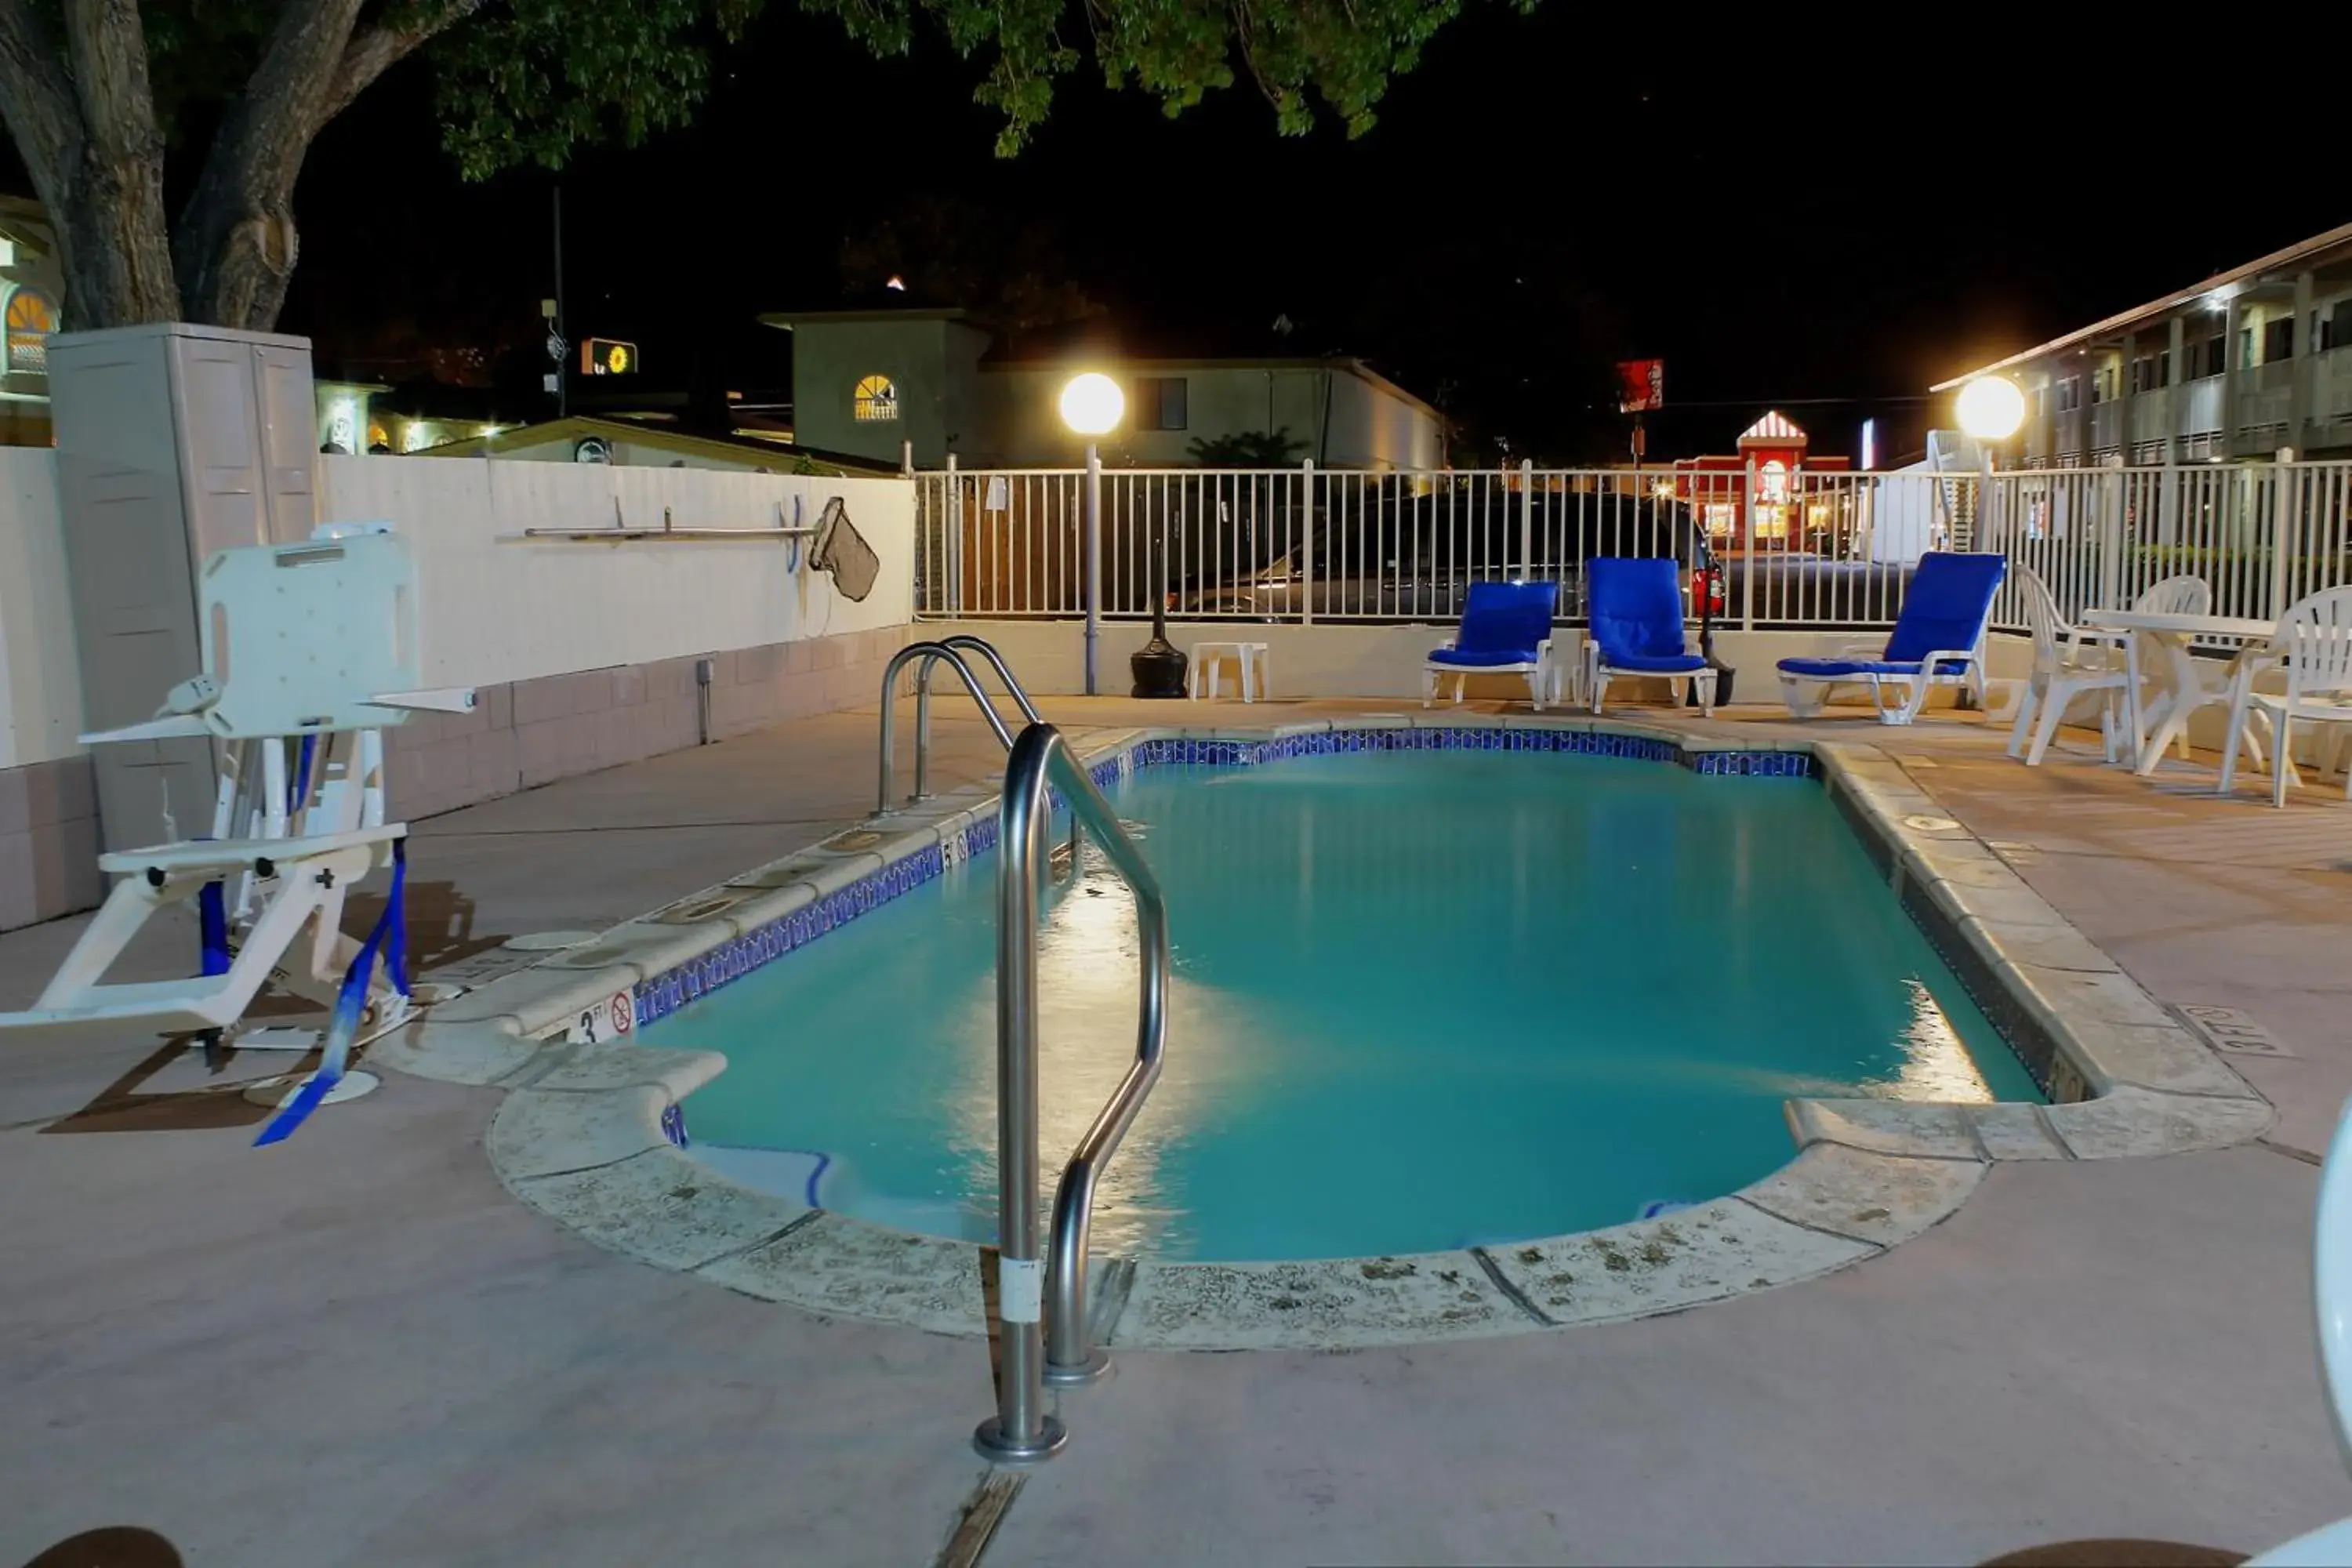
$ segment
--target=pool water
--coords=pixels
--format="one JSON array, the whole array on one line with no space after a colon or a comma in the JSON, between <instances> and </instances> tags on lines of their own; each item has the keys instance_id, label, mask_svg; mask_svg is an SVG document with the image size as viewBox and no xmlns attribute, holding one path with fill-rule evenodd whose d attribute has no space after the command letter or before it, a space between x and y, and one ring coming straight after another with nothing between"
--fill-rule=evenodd
<instances>
[{"instance_id":1,"label":"pool water","mask_svg":"<svg viewBox=\"0 0 2352 1568\"><path fill-rule=\"evenodd\" d=\"M2038 1100L2028 1075L1901 909L1820 786L1802 780L1708 778L1661 763L1601 757L1463 751L1317 756L1240 768L1171 766L1140 770L1111 793L1164 884L1175 957L1164 1074L1105 1180L1093 1232L1097 1254L1227 1260L1359 1256L1499 1243L1611 1225L1738 1190L1794 1157L1781 1104L1791 1095ZM994 889L1000 858L991 853L646 1029L646 1044L722 1050L730 1066L686 1107L699 1153L740 1179L889 1225L981 1241L995 1235ZM1043 1163L1046 1184L1125 1070L1134 1050L1136 955L1131 899L1096 859L1081 883L1052 893L1040 946Z\"/></svg>"}]
</instances>

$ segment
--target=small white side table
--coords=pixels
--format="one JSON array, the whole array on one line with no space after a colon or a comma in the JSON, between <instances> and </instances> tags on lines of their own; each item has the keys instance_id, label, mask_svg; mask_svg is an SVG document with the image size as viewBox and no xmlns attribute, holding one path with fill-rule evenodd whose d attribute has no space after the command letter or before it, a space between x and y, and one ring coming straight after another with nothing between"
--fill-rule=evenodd
<instances>
[{"instance_id":1,"label":"small white side table","mask_svg":"<svg viewBox=\"0 0 2352 1568\"><path fill-rule=\"evenodd\" d=\"M1205 668L1209 700L1215 700L1219 695L1218 660L1230 659L1237 666L1241 700L1247 704L1261 697L1270 697L1270 654L1266 643L1240 641L1203 641L1191 645L1187 678L1187 700L1198 700Z\"/></svg>"}]
</instances>

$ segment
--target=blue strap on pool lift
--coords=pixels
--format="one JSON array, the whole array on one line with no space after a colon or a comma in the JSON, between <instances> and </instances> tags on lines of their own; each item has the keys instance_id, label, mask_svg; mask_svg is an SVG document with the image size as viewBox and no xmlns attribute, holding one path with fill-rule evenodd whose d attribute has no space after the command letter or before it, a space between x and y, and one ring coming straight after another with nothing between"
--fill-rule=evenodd
<instances>
[{"instance_id":1,"label":"blue strap on pool lift","mask_svg":"<svg viewBox=\"0 0 2352 1568\"><path fill-rule=\"evenodd\" d=\"M403 904L405 868L405 839L393 840L393 877L386 905L349 971L339 993L331 1019L320 1065L297 1093L278 1109L254 1141L257 1148L286 1140L310 1115L342 1079L351 1045L365 1006L370 981L381 951L387 974L397 993L407 995Z\"/></svg>"},{"instance_id":2,"label":"blue strap on pool lift","mask_svg":"<svg viewBox=\"0 0 2352 1568\"><path fill-rule=\"evenodd\" d=\"M224 882L218 879L205 883L199 890L198 898L201 949L201 974L210 976L228 973L233 961L228 940Z\"/></svg>"},{"instance_id":3,"label":"blue strap on pool lift","mask_svg":"<svg viewBox=\"0 0 2352 1568\"><path fill-rule=\"evenodd\" d=\"M235 958L229 944L224 882L215 879L199 889L198 906L200 928L201 973L209 977L228 973ZM317 737L306 734L301 739L296 776L288 783L286 806L289 818L307 798Z\"/></svg>"}]
</instances>

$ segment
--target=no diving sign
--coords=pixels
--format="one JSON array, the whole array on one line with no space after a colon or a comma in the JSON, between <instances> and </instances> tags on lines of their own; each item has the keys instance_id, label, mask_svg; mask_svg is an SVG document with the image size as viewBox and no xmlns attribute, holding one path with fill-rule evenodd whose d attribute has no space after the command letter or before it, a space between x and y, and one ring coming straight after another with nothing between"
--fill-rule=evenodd
<instances>
[{"instance_id":1,"label":"no diving sign","mask_svg":"<svg viewBox=\"0 0 2352 1568\"><path fill-rule=\"evenodd\" d=\"M567 1027L565 1038L569 1043L590 1044L624 1038L633 1030L635 1022L634 987L625 987L611 995L582 1010Z\"/></svg>"}]
</instances>

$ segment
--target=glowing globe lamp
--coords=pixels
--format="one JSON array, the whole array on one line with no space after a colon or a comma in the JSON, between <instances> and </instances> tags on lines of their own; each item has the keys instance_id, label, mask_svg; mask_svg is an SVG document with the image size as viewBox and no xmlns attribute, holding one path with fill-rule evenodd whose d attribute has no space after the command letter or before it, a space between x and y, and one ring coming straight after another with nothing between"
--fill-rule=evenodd
<instances>
[{"instance_id":1,"label":"glowing globe lamp","mask_svg":"<svg viewBox=\"0 0 2352 1568\"><path fill-rule=\"evenodd\" d=\"M1089 437L1100 437L1116 428L1124 415L1124 395L1117 381L1100 373L1085 373L1072 378L1061 391L1058 406L1062 419L1072 432Z\"/></svg>"},{"instance_id":2,"label":"glowing globe lamp","mask_svg":"<svg viewBox=\"0 0 2352 1568\"><path fill-rule=\"evenodd\" d=\"M1996 442L2007 439L2018 430L2025 416L2025 395L2015 383L2002 376L1989 375L1976 378L1964 384L1958 395L1955 411L1963 432L1982 442Z\"/></svg>"}]
</instances>

